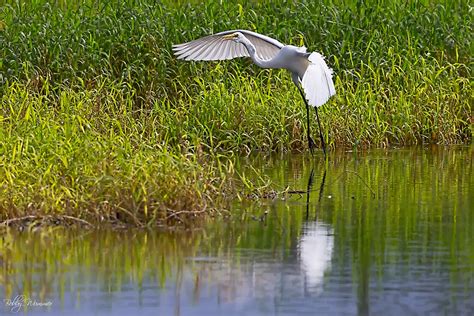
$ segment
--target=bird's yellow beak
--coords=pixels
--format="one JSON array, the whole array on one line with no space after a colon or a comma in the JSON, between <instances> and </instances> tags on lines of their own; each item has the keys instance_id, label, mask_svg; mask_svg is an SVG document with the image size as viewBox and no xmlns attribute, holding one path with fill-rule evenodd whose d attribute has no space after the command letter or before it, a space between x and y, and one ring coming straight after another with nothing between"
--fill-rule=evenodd
<instances>
[{"instance_id":1,"label":"bird's yellow beak","mask_svg":"<svg viewBox=\"0 0 474 316\"><path fill-rule=\"evenodd\" d=\"M236 33L231 33L233 34L228 34L223 36L222 39L225 40L231 40L236 38L237 36L238 38L238 34Z\"/></svg>"}]
</instances>

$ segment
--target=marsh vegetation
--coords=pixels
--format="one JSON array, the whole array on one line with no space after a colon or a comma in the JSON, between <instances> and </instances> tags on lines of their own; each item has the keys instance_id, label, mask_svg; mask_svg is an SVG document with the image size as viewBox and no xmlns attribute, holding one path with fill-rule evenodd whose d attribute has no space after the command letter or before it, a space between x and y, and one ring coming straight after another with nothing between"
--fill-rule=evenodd
<instances>
[{"instance_id":1,"label":"marsh vegetation","mask_svg":"<svg viewBox=\"0 0 474 316\"><path fill-rule=\"evenodd\" d=\"M0 8L0 219L52 220L121 223L143 226L188 221L200 214L222 212L227 198L258 187L260 183L245 181L246 176L235 172L233 157L255 151L270 152L300 151L305 149L305 109L286 71L260 70L246 60L206 63L186 63L172 57L171 45L227 29L250 29L294 45L304 45L327 56L327 62L334 69L337 94L320 112L325 138L331 149L401 146L405 145L469 143L472 138L472 16L468 1L394 1L381 4L332 1L227 2L207 1L203 3L147 0L127 1L7 1Z\"/></svg>"}]
</instances>

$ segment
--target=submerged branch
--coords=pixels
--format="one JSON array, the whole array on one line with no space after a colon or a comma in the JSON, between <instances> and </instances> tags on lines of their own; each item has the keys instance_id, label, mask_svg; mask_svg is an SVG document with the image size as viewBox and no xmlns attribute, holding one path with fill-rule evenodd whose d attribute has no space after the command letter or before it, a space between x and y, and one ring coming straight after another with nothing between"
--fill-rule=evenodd
<instances>
[{"instance_id":1,"label":"submerged branch","mask_svg":"<svg viewBox=\"0 0 474 316\"><path fill-rule=\"evenodd\" d=\"M91 223L83 219L68 215L28 215L20 217L8 219L0 223L0 226L10 226L13 224L23 225L29 222L38 220L43 223L47 221L51 221L60 225L68 220L90 227L95 227Z\"/></svg>"}]
</instances>

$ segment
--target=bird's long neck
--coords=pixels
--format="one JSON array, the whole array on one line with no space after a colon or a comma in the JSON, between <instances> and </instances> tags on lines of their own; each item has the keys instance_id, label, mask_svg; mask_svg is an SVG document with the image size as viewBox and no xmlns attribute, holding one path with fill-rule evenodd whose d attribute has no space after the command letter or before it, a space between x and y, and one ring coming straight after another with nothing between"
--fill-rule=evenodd
<instances>
[{"instance_id":1,"label":"bird's long neck","mask_svg":"<svg viewBox=\"0 0 474 316\"><path fill-rule=\"evenodd\" d=\"M253 62L258 66L264 68L276 68L269 62L271 61L264 60L258 57L257 54L255 46L246 38L243 38L241 42L246 48Z\"/></svg>"}]
</instances>

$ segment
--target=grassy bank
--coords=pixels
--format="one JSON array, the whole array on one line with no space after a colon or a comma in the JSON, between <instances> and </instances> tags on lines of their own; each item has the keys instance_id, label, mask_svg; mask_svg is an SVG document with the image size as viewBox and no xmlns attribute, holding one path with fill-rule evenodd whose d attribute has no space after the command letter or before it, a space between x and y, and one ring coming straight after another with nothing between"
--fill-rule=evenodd
<instances>
[{"instance_id":1,"label":"grassy bank","mask_svg":"<svg viewBox=\"0 0 474 316\"><path fill-rule=\"evenodd\" d=\"M64 91L57 97L52 93L32 94L22 85L11 85L3 96L0 126L0 163L1 167L0 210L2 219L20 219L27 222L42 221L45 214L50 222L96 223L129 223L140 226L159 223L186 222L203 212L213 213L221 195L229 188L231 163L220 163L218 159L209 160L209 155L198 155L182 154L168 150L168 146L153 136L153 115L136 114L131 110L133 103L127 96L114 89L82 92Z\"/></svg>"},{"instance_id":2,"label":"grassy bank","mask_svg":"<svg viewBox=\"0 0 474 316\"><path fill-rule=\"evenodd\" d=\"M430 143L452 144L472 141L472 99L472 15L465 1L431 1L354 4L337 1L310 2L288 1L257 3L250 1L239 4L208 1L203 4L145 0L113 2L95 1L7 1L0 9L0 87L1 98L0 123L0 220L46 214L63 214L79 219L125 222L140 225L161 223L176 216L220 208L221 192L235 190L231 163L223 165L214 158L258 150L268 151L305 150L305 109L286 71L260 70L244 59L228 62L193 63L178 61L172 56L171 45L226 29L243 28L270 35L282 41L322 52L335 72L337 95L320 112L325 137L332 148L403 145Z\"/></svg>"},{"instance_id":3,"label":"grassy bank","mask_svg":"<svg viewBox=\"0 0 474 316\"><path fill-rule=\"evenodd\" d=\"M326 136L332 147L351 146L386 146L391 144L454 143L470 141L472 133L470 129L472 90L469 80L472 76L472 15L465 1L419 1L408 4L402 1L360 4L337 1L312 2L284 1L260 3L246 2L241 5L208 1L203 5L191 3L177 4L172 1L157 2L150 0L115 2L79 1L24 1L20 6L13 1L2 7L0 39L2 44L0 72L3 82L28 82L28 88L41 92L45 80L52 87L65 86L81 91L96 88L104 83L117 82L130 88L135 109L166 108L180 119L190 123L177 130L174 119L164 123L163 131L169 134L173 146L183 134L192 144L202 140L208 146L228 150L245 149L304 149L304 108L285 71L262 71L246 61L195 63L178 61L171 55L171 45L223 30L237 28L249 29L273 36L285 43L303 45L326 54L330 66L334 68L337 96L320 111Z\"/></svg>"}]
</instances>

